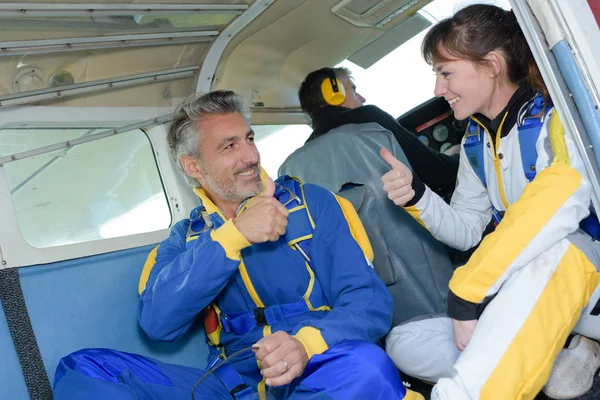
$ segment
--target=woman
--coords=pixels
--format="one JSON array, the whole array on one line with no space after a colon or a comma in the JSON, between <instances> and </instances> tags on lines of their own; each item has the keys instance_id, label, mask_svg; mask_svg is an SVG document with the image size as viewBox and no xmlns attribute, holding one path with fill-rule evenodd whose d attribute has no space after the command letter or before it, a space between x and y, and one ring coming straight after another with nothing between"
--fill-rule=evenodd
<instances>
[{"instance_id":1,"label":"woman","mask_svg":"<svg viewBox=\"0 0 600 400\"><path fill-rule=\"evenodd\" d=\"M432 393L433 399L532 399L547 381L555 361L572 330L585 336L600 339L600 317L590 315L600 296L599 284L600 244L580 227L581 220L598 227L597 217L590 216L591 186L572 137L564 134L557 114L552 110L546 90L529 48L513 13L491 5L472 5L434 26L425 37L422 50L425 60L432 65L437 77L434 95L446 98L458 120L471 118L462 145L457 186L449 206L383 148L382 156L393 168L382 177L388 197L411 214L439 240L454 248L466 250L478 244L487 225L492 219L497 226L494 232L487 236L467 263L456 270L449 285L448 316L415 321L394 328L387 338L388 352L402 371L420 378L437 382ZM577 336L563 353L600 349L596 342ZM558 374L559 386L547 385L547 394L564 396L559 391L567 386L558 363L553 375ZM595 370L589 374L584 386L568 390L575 396L590 389ZM589 365L598 367L598 356L588 351ZM577 382L584 382L580 373Z\"/></svg>"}]
</instances>

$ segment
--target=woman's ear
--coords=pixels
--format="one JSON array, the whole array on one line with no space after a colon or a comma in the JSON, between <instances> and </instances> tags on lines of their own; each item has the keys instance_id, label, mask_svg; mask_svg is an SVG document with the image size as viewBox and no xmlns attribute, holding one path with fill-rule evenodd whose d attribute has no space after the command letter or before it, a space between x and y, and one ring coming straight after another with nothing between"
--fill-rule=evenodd
<instances>
[{"instance_id":1,"label":"woman's ear","mask_svg":"<svg viewBox=\"0 0 600 400\"><path fill-rule=\"evenodd\" d=\"M488 53L484 58L484 62L489 74L490 78L496 78L502 74L506 68L506 64L505 59L502 53L498 51L494 50Z\"/></svg>"}]
</instances>

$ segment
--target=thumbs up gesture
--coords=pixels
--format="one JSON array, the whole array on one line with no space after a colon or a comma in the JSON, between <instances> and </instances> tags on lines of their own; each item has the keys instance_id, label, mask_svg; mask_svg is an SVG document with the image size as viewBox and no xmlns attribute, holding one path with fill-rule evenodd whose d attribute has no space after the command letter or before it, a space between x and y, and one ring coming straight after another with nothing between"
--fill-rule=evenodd
<instances>
[{"instance_id":1,"label":"thumbs up gesture","mask_svg":"<svg viewBox=\"0 0 600 400\"><path fill-rule=\"evenodd\" d=\"M387 193L389 199L399 206L403 206L415 196L415 192L412 188L413 175L411 170L405 165L394 157L386 148L380 148L380 156L390 165L392 169L382 176L383 188Z\"/></svg>"},{"instance_id":2,"label":"thumbs up gesture","mask_svg":"<svg viewBox=\"0 0 600 400\"><path fill-rule=\"evenodd\" d=\"M278 200L273 197L275 192L275 185L272 179L268 177L264 191L249 201L244 211L233 219L233 222L242 235L251 243L262 243L268 241L277 241L279 237L285 233L288 221L287 220L289 212Z\"/></svg>"}]
</instances>

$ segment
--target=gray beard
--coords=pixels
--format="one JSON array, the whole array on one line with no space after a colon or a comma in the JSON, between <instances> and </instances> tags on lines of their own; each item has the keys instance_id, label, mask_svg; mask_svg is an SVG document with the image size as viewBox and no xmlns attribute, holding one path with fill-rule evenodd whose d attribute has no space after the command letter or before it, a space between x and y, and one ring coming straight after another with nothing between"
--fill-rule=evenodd
<instances>
[{"instance_id":1,"label":"gray beard","mask_svg":"<svg viewBox=\"0 0 600 400\"><path fill-rule=\"evenodd\" d=\"M211 174L203 164L204 174L208 189L210 190L223 199L228 201L235 202L241 202L251 197L258 195L263 189L263 183L259 175L258 179L260 183L258 189L255 191L248 191L242 192L234 185L222 187L226 185L221 185L221 183L213 179Z\"/></svg>"}]
</instances>

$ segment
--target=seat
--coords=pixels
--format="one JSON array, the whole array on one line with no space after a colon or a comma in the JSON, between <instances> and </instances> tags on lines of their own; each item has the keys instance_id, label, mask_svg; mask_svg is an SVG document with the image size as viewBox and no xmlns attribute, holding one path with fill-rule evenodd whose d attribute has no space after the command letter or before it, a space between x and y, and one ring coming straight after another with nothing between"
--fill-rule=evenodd
<instances>
[{"instance_id":1,"label":"seat","mask_svg":"<svg viewBox=\"0 0 600 400\"><path fill-rule=\"evenodd\" d=\"M395 305L393 324L397 325L416 318L445 314L448 283L454 271L445 246L436 239L402 208L390 201L382 187L381 176L391 168L379 155L380 147L386 147L397 158L405 164L410 165L392 133L375 123L343 125L306 144L289 156L280 168L279 173L297 177L307 183L317 184L347 199L354 205L370 239L374 252L374 268L391 292Z\"/></svg>"},{"instance_id":2,"label":"seat","mask_svg":"<svg viewBox=\"0 0 600 400\"><path fill-rule=\"evenodd\" d=\"M126 250L44 265L19 268L19 274L22 288L34 331L48 376L52 384L59 359L74 351L89 347L102 347L140 354L166 362L201 368L206 366L208 350L201 324L197 324L180 340L171 343L157 342L148 338L137 323L137 290L139 277L146 258L154 246L145 246ZM27 400L29 396L3 312L0 307L0 351L2 355L0 366L0 399Z\"/></svg>"}]
</instances>

